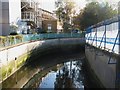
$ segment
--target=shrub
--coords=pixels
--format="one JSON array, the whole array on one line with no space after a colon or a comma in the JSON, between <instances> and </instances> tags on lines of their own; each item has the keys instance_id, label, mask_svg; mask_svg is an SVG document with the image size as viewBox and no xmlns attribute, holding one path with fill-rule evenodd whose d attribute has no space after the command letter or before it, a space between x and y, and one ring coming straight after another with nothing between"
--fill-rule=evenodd
<instances>
[{"instance_id":1,"label":"shrub","mask_svg":"<svg viewBox=\"0 0 120 90\"><path fill-rule=\"evenodd\" d=\"M12 67L9 67L8 72L10 75L12 71Z\"/></svg>"},{"instance_id":2,"label":"shrub","mask_svg":"<svg viewBox=\"0 0 120 90\"><path fill-rule=\"evenodd\" d=\"M5 47L5 43L7 40L7 38L3 36L0 36L0 43L4 45Z\"/></svg>"},{"instance_id":3,"label":"shrub","mask_svg":"<svg viewBox=\"0 0 120 90\"><path fill-rule=\"evenodd\" d=\"M18 33L16 32L11 32L10 35L18 35Z\"/></svg>"},{"instance_id":4,"label":"shrub","mask_svg":"<svg viewBox=\"0 0 120 90\"><path fill-rule=\"evenodd\" d=\"M22 42L23 36L21 35L16 35L15 38L20 41Z\"/></svg>"},{"instance_id":5,"label":"shrub","mask_svg":"<svg viewBox=\"0 0 120 90\"><path fill-rule=\"evenodd\" d=\"M12 43L14 42L14 38L16 37L13 36L8 36L9 42Z\"/></svg>"},{"instance_id":6,"label":"shrub","mask_svg":"<svg viewBox=\"0 0 120 90\"><path fill-rule=\"evenodd\" d=\"M3 80L6 76L7 71L5 70L3 71L2 72L2 78Z\"/></svg>"}]
</instances>

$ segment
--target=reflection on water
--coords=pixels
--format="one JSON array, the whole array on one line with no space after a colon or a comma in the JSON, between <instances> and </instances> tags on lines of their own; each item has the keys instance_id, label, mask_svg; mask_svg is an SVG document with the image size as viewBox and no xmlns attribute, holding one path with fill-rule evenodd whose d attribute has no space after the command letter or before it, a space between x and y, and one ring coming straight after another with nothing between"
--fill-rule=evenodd
<instances>
[{"instance_id":1,"label":"reflection on water","mask_svg":"<svg viewBox=\"0 0 120 90\"><path fill-rule=\"evenodd\" d=\"M64 63L60 65L60 64L57 65L57 69L56 71L52 71L52 70L45 76L44 76L40 82L40 84L38 88L40 89L43 88L55 88L53 89L62 88L79 88L84 89L84 87L83 82L84 78L82 74L82 68L81 70L82 62L80 60L78 61L71 61Z\"/></svg>"},{"instance_id":2,"label":"reflection on water","mask_svg":"<svg viewBox=\"0 0 120 90\"><path fill-rule=\"evenodd\" d=\"M78 63L76 62L81 60L81 58L84 58L85 56L83 52L77 48L77 51L75 48L75 52L72 48L72 52L68 50L68 51L63 49L63 51L58 50L54 50L56 51L50 54L47 54L39 56L39 54L35 57L37 58L32 57L29 62L28 62L21 68L8 78L2 83L2 88L43 88L43 87L47 88L51 87L50 88L66 87L70 86L72 87L76 87L81 85L81 83L79 81L77 84L77 79L78 78L75 74L78 74L75 72L80 72L82 71L77 71L77 69L81 70L80 63L81 62L77 62L80 64L75 64ZM44 85L44 83L49 83L47 82L50 81L49 86L47 85ZM68 84L66 86L65 82L66 80ZM68 62L66 61L72 61L72 65L71 62ZM75 59L76 61L75 63L74 61ZM72 75L72 73L76 73L74 74ZM68 63L62 63L65 62L66 62ZM78 77L80 78L82 76ZM71 65L71 70L70 68ZM72 78L75 77L76 77L76 78ZM75 67L75 71L74 69ZM83 74L79 74L81 75ZM76 80L76 84L75 82ZM78 85L79 83L80 85ZM70 65L67 65L68 64ZM80 68L77 68L78 67ZM48 81L47 80L48 78Z\"/></svg>"},{"instance_id":3,"label":"reflection on water","mask_svg":"<svg viewBox=\"0 0 120 90\"><path fill-rule=\"evenodd\" d=\"M56 72L52 71L46 75L45 78L43 78L42 82L39 87L40 88L54 88L54 83L56 79Z\"/></svg>"}]
</instances>

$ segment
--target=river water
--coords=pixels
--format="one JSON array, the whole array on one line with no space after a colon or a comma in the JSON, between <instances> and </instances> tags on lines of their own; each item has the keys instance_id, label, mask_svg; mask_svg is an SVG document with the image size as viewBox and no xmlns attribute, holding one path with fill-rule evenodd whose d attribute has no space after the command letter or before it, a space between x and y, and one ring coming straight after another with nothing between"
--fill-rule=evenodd
<instances>
[{"instance_id":1,"label":"river water","mask_svg":"<svg viewBox=\"0 0 120 90\"><path fill-rule=\"evenodd\" d=\"M42 77L42 79L38 88L40 89L43 88L79 88L83 89L84 88L83 81L84 77L82 75L82 69L81 71L82 62L78 61L68 61L70 62L66 62L61 64L57 64L57 71L50 70L50 72L46 75L44 76L46 77Z\"/></svg>"},{"instance_id":2,"label":"river water","mask_svg":"<svg viewBox=\"0 0 120 90\"><path fill-rule=\"evenodd\" d=\"M71 50L66 52L62 52L59 50L57 50L57 52L52 53L41 56L39 58L37 56L35 57L31 58L34 59L23 66L23 67L6 80L2 83L2 87L5 88L36 88L37 90L46 88L50 88L56 90L54 89L61 88L74 88L83 89L91 87L93 88L97 86L91 76L90 78L87 71L86 73L85 64L84 66L85 57L85 53L78 50L72 51ZM37 59L35 59L36 57L37 57Z\"/></svg>"}]
</instances>

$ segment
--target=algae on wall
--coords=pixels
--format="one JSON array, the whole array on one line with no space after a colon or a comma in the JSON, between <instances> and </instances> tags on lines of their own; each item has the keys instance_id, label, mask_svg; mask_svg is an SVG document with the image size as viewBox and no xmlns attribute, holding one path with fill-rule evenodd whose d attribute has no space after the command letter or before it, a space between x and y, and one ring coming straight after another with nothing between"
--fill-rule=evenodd
<instances>
[{"instance_id":1,"label":"algae on wall","mask_svg":"<svg viewBox=\"0 0 120 90\"><path fill-rule=\"evenodd\" d=\"M13 74L15 71L16 73L16 69L17 70L21 67L23 66L29 55L27 53L25 54L24 54L16 58L16 60L13 60L9 62L7 62L7 65L3 65L1 71L2 69L1 73L2 71L1 75L2 73L1 77L2 75L2 81L3 81Z\"/></svg>"}]
</instances>

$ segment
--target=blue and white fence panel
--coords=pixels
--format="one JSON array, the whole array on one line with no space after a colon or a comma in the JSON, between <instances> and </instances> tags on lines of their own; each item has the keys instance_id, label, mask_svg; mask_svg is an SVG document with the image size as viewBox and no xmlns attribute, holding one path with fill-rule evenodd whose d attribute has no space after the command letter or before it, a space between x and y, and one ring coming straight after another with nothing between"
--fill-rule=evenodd
<instances>
[{"instance_id":1,"label":"blue and white fence panel","mask_svg":"<svg viewBox=\"0 0 120 90\"><path fill-rule=\"evenodd\" d=\"M119 54L120 51L119 50L120 45L119 38L120 35L119 30L120 30L119 27L120 27L119 24L120 22L119 17L114 17L114 18L101 22L88 28L87 27L85 38L86 36L86 43L87 43L98 48L104 49L105 50L109 50L107 51L112 52L118 54Z\"/></svg>"}]
</instances>

